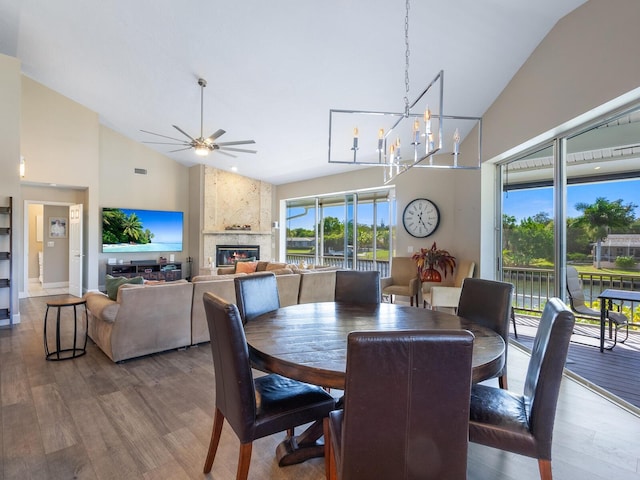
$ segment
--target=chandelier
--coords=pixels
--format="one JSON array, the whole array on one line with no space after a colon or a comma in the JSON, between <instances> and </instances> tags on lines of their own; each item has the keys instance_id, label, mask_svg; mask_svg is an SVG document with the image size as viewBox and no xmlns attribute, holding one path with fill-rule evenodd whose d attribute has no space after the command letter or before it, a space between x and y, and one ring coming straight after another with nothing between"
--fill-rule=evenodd
<instances>
[{"instance_id":1,"label":"chandelier","mask_svg":"<svg viewBox=\"0 0 640 480\"><path fill-rule=\"evenodd\" d=\"M440 71L413 102L409 101L410 82L409 77L409 17L410 3L406 0L404 32L405 44L405 85L404 108L402 112L369 111L346 109L329 109L329 141L328 162L332 163L384 167L384 184L388 183L412 167L456 169L480 169L482 122L480 117L448 115L443 114L444 80L444 70ZM464 138L466 148L461 152L461 142Z\"/></svg>"}]
</instances>

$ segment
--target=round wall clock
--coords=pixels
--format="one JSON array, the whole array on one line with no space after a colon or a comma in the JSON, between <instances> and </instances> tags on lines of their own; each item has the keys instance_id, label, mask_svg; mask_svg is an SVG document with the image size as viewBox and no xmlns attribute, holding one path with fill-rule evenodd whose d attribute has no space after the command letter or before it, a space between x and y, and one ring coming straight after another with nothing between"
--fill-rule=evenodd
<instances>
[{"instance_id":1,"label":"round wall clock","mask_svg":"<svg viewBox=\"0 0 640 480\"><path fill-rule=\"evenodd\" d=\"M435 232L439 224L440 216L438 208L432 201L422 198L411 200L404 210L402 219L405 230L411 235L418 238L423 238L428 236Z\"/></svg>"}]
</instances>

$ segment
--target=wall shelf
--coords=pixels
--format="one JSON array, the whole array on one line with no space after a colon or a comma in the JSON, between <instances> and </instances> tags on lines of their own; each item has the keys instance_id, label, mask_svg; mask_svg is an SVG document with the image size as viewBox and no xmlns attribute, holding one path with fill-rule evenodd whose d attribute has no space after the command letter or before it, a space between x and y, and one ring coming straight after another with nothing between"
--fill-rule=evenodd
<instances>
[{"instance_id":1,"label":"wall shelf","mask_svg":"<svg viewBox=\"0 0 640 480\"><path fill-rule=\"evenodd\" d=\"M0 299L0 321L9 320L9 325L13 326L12 317L12 299L13 297L11 277L12 273L12 237L11 233L12 223L12 212L13 198L9 197L9 206L0 206L0 290L1 294ZM9 293L4 293L5 290Z\"/></svg>"}]
</instances>

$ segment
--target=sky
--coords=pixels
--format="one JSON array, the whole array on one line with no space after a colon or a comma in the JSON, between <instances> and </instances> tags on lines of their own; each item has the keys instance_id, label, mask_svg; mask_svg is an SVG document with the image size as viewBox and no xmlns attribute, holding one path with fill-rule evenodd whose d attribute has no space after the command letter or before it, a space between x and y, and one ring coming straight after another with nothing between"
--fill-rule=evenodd
<instances>
[{"instance_id":1,"label":"sky","mask_svg":"<svg viewBox=\"0 0 640 480\"><path fill-rule=\"evenodd\" d=\"M143 226L143 230L148 229L154 234L152 241L156 243L177 243L182 242L183 224L183 212L177 212L129 209L121 209L127 216L134 212L138 216Z\"/></svg>"},{"instance_id":2,"label":"sky","mask_svg":"<svg viewBox=\"0 0 640 480\"><path fill-rule=\"evenodd\" d=\"M635 217L640 217L640 180L623 180L625 181L608 182L573 185L569 185L567 189L567 217L573 218L581 216L581 212L575 209L575 205L579 203L593 204L597 197L603 197L610 201L621 199L624 206L630 203L636 204ZM514 191L503 194L503 213L515 217L518 224L523 218L531 217L543 211L553 218L553 192L552 187Z\"/></svg>"}]
</instances>

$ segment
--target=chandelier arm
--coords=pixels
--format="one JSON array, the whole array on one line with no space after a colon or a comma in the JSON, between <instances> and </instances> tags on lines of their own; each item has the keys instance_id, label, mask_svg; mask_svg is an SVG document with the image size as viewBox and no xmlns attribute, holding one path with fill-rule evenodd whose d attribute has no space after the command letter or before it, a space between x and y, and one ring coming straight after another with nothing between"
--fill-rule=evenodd
<instances>
[{"instance_id":1,"label":"chandelier arm","mask_svg":"<svg viewBox=\"0 0 640 480\"><path fill-rule=\"evenodd\" d=\"M405 21L404 23L405 41L405 95L404 99L405 105L405 116L409 116L409 100L408 98L410 90L410 80L409 75L410 57L409 34L409 20L410 0L406 0L405 5Z\"/></svg>"}]
</instances>

